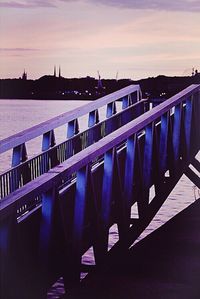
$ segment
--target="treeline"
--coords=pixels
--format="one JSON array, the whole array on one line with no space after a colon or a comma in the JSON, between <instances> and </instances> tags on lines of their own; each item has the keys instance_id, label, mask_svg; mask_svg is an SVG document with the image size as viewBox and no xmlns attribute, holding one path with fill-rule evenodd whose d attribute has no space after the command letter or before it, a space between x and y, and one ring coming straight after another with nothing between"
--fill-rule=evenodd
<instances>
[{"instance_id":1,"label":"treeline","mask_svg":"<svg viewBox=\"0 0 200 299\"><path fill-rule=\"evenodd\" d=\"M112 92L118 90L131 84L139 84L141 88L144 97L155 98L168 98L173 95L192 84L200 84L200 76L199 74L195 76L181 77L174 77L160 76L153 78L142 79L137 81L126 79L117 80L113 79L102 79L100 85L97 79L91 77L79 78L68 78L49 76L44 76L36 80L10 79L0 79L0 98L39 99L95 99L99 97Z\"/></svg>"}]
</instances>

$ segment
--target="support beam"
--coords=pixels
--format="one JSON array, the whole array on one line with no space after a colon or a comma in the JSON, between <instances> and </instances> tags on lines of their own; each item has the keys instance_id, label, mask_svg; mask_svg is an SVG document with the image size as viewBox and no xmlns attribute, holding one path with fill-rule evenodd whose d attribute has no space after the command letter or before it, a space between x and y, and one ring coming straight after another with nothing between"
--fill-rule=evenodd
<instances>
[{"instance_id":1,"label":"support beam","mask_svg":"<svg viewBox=\"0 0 200 299\"><path fill-rule=\"evenodd\" d=\"M200 178L196 173L195 174L189 166L185 172L185 174L194 184L195 185L200 189Z\"/></svg>"}]
</instances>

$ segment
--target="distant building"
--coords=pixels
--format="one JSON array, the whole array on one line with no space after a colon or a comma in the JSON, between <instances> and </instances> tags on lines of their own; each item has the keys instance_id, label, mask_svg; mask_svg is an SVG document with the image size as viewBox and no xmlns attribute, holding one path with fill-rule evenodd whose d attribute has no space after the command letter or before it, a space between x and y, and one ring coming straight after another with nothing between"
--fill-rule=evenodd
<instances>
[{"instance_id":1,"label":"distant building","mask_svg":"<svg viewBox=\"0 0 200 299\"><path fill-rule=\"evenodd\" d=\"M22 75L22 80L27 80L27 72L26 74L25 69Z\"/></svg>"},{"instance_id":2,"label":"distant building","mask_svg":"<svg viewBox=\"0 0 200 299\"><path fill-rule=\"evenodd\" d=\"M58 77L61 78L61 67L59 65L59 68ZM54 66L54 71L53 76L56 77L56 66Z\"/></svg>"},{"instance_id":3,"label":"distant building","mask_svg":"<svg viewBox=\"0 0 200 299\"><path fill-rule=\"evenodd\" d=\"M103 85L101 79L101 77L99 71L98 72L98 84L97 88L98 90L102 90L103 89Z\"/></svg>"},{"instance_id":4,"label":"distant building","mask_svg":"<svg viewBox=\"0 0 200 299\"><path fill-rule=\"evenodd\" d=\"M105 87L103 85L99 71L97 71L98 75L98 79L97 88L96 86L97 93L99 93L100 94L105 92Z\"/></svg>"},{"instance_id":5,"label":"distant building","mask_svg":"<svg viewBox=\"0 0 200 299\"><path fill-rule=\"evenodd\" d=\"M59 65L59 79L61 76L61 67Z\"/></svg>"}]
</instances>

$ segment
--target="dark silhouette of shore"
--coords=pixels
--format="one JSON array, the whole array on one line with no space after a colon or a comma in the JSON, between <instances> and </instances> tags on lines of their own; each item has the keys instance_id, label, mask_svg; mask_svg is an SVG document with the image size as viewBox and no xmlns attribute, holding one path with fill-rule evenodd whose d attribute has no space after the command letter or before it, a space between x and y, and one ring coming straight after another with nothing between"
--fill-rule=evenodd
<instances>
[{"instance_id":1,"label":"dark silhouette of shore","mask_svg":"<svg viewBox=\"0 0 200 299\"><path fill-rule=\"evenodd\" d=\"M119 80L113 79L101 79L101 88L98 87L98 80L92 77L76 78L68 78L46 75L36 80L28 80L27 78L11 79L0 79L0 99L36 99L59 100L65 100L70 99L74 100L79 99L93 100L132 84L139 84L143 93L143 97L147 97L150 99L167 99L188 86L192 84L200 84L200 72L192 76L178 77L170 77L162 75L155 77L148 78L135 81L130 79L123 79Z\"/></svg>"}]
</instances>

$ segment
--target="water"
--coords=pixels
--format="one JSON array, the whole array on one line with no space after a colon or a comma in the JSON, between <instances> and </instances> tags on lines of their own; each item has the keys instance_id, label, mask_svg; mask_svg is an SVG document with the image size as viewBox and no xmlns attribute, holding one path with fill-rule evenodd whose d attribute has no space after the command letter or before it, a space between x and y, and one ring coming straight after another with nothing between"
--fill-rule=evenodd
<instances>
[{"instance_id":1,"label":"water","mask_svg":"<svg viewBox=\"0 0 200 299\"><path fill-rule=\"evenodd\" d=\"M25 100L0 100L0 140L10 136L16 133L40 123L58 115L76 108L89 102L90 101L59 101ZM41 136L33 141L29 141L27 144L27 151L29 156L33 156L41 151L41 142L42 144ZM9 168L11 164L11 159L12 151L9 151L4 154L0 156L0 172ZM66 136L66 127L63 126L55 130L56 136L56 141L59 142L64 140Z\"/></svg>"},{"instance_id":2,"label":"water","mask_svg":"<svg viewBox=\"0 0 200 299\"><path fill-rule=\"evenodd\" d=\"M44 121L50 118L88 103L90 101L51 101L29 100L0 100L0 140L20 131ZM166 201L152 222L137 241L153 231L190 204L197 198L199 197L199 191L189 180L186 176L183 176ZM28 143L28 153L30 156L41 150L41 139L37 139L32 142ZM11 151L3 155L0 155L0 171L2 171L9 167L11 160ZM117 228L114 226L110 229L109 246L111 248L118 239ZM66 126L64 126L55 132L56 136L58 142L64 139L66 135ZM89 264L94 264L93 252L90 249L83 258L83 262ZM63 291L62 284L60 281L53 290L54 295L50 298L57 298ZM87 120L84 116L80 121L80 125L81 129L85 129L87 126ZM100 117L101 119L105 118L105 111L101 110ZM133 207L132 216L137 215L136 211ZM119 108L120 103L118 105Z\"/></svg>"},{"instance_id":3,"label":"water","mask_svg":"<svg viewBox=\"0 0 200 299\"><path fill-rule=\"evenodd\" d=\"M66 101L61 101L33 100L6 100L0 99L0 140L45 121L51 118L59 115L63 113L74 109L91 102L86 100ZM32 141L28 141L26 144L28 156L31 157L41 152L42 136L40 136ZM0 155L0 173L11 167L12 152L11 150ZM67 130L67 124L55 129L56 143L66 140ZM83 116L79 118L79 126L81 132L87 128L88 120L88 116ZM104 120L106 117L106 107L99 108L99 114L100 120ZM119 112L123 103L117 102L116 105Z\"/></svg>"}]
</instances>

